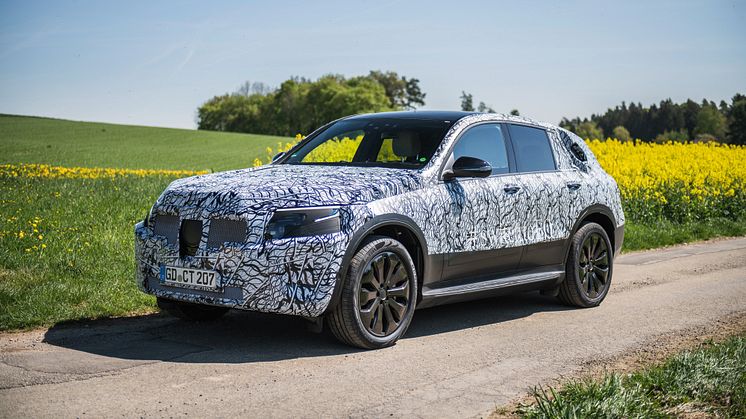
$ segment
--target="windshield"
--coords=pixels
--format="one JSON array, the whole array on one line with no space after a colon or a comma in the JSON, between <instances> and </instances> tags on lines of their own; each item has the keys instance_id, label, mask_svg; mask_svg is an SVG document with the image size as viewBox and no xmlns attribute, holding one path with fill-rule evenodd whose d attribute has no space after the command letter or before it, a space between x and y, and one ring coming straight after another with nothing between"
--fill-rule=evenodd
<instances>
[{"instance_id":1,"label":"windshield","mask_svg":"<svg viewBox=\"0 0 746 419\"><path fill-rule=\"evenodd\" d=\"M382 119L359 119L343 120L335 123L297 148L291 150L291 155L283 162L287 164L311 164L351 166L371 166L419 169L429 162L448 129L452 125L452 121L407 119Z\"/></svg>"}]
</instances>

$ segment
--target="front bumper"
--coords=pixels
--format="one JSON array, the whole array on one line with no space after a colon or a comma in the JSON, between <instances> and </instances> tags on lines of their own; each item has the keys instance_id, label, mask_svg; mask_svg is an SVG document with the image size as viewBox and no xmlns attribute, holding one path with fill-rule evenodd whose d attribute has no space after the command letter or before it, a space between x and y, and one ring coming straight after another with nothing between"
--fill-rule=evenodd
<instances>
[{"instance_id":1,"label":"front bumper","mask_svg":"<svg viewBox=\"0 0 746 419\"><path fill-rule=\"evenodd\" d=\"M164 237L155 235L150 228L139 222L135 227L136 280L140 290L158 297L189 302L264 312L316 317L325 311L331 299L349 237L344 233L266 241L256 244L225 244L218 249L209 250L200 248L193 257L180 258L178 245L171 245ZM220 274L219 288L215 291L166 285L160 282L159 271L161 265L177 266L189 268L215 270Z\"/></svg>"}]
</instances>

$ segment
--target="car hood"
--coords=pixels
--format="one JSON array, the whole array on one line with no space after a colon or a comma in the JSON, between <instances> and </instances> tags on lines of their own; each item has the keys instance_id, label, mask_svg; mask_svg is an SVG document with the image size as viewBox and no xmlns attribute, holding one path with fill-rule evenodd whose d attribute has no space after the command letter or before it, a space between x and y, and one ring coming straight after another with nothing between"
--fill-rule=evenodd
<instances>
[{"instance_id":1,"label":"car hood","mask_svg":"<svg viewBox=\"0 0 746 419\"><path fill-rule=\"evenodd\" d=\"M196 216L218 213L237 215L262 209L331 205L357 205L407 192L422 187L422 176L416 171L411 170L369 167L345 167L313 165L270 165L252 169L235 170L180 179L171 183L158 200L154 208L156 212Z\"/></svg>"}]
</instances>

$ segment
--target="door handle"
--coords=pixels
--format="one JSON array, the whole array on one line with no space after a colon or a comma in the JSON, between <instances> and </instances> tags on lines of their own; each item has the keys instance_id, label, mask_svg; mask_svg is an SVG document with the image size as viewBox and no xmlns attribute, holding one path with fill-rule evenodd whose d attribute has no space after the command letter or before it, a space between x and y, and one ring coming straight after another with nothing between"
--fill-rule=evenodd
<instances>
[{"instance_id":1,"label":"door handle","mask_svg":"<svg viewBox=\"0 0 746 419\"><path fill-rule=\"evenodd\" d=\"M579 183L568 183L567 186L569 190L574 191L578 190L581 186L581 184Z\"/></svg>"},{"instance_id":2,"label":"door handle","mask_svg":"<svg viewBox=\"0 0 746 419\"><path fill-rule=\"evenodd\" d=\"M517 193L521 188L518 186L505 186L504 188L504 192L511 195Z\"/></svg>"}]
</instances>

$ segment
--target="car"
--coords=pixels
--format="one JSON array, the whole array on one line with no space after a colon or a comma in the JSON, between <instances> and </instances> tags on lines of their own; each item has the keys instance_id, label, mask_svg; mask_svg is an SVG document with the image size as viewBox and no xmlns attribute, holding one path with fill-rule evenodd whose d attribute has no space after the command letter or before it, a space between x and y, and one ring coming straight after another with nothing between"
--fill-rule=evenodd
<instances>
[{"instance_id":1,"label":"car","mask_svg":"<svg viewBox=\"0 0 746 419\"><path fill-rule=\"evenodd\" d=\"M349 116L324 125L267 165L175 180L161 194L145 219L135 226L136 281L141 290L157 297L158 305L173 315L190 320L215 320L231 309L301 316L326 327L343 343L366 349L388 347L405 334L416 309L514 292L538 290L574 307L597 307L610 290L614 258L622 247L625 223L618 185L602 168L582 138L562 128L513 115L447 111L406 111Z\"/></svg>"}]
</instances>

